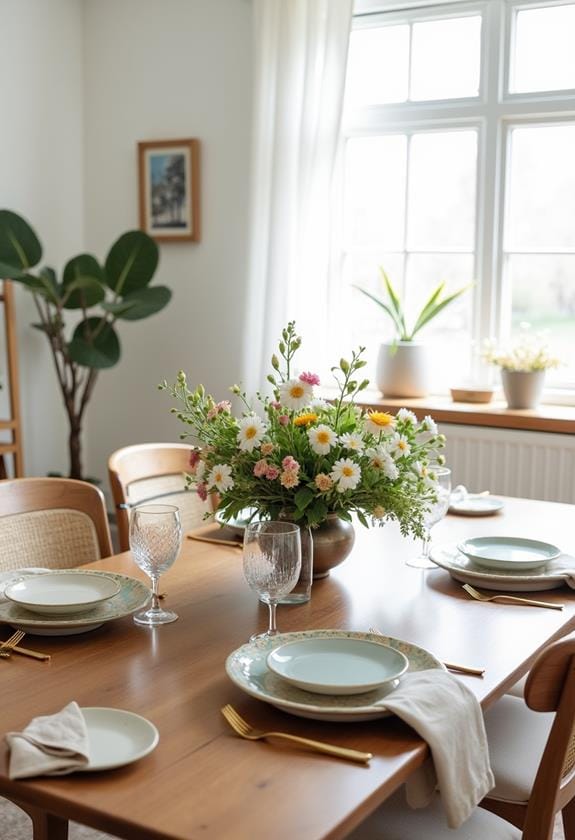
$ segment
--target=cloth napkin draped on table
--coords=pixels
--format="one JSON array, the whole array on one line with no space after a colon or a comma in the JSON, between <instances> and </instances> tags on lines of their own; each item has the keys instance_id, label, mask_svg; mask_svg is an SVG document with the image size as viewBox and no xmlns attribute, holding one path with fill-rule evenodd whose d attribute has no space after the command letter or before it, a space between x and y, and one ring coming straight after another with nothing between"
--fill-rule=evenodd
<instances>
[{"instance_id":1,"label":"cloth napkin draped on table","mask_svg":"<svg viewBox=\"0 0 575 840\"><path fill-rule=\"evenodd\" d=\"M567 554L562 554L551 562L547 568L554 573L560 574L564 576L568 586L575 589L575 557Z\"/></svg>"},{"instance_id":2,"label":"cloth napkin draped on table","mask_svg":"<svg viewBox=\"0 0 575 840\"><path fill-rule=\"evenodd\" d=\"M9 779L25 778L42 775L62 775L70 773L89 765L89 741L87 729L83 715L77 703L73 701L56 714L34 718L22 732L12 732L5 735L10 748Z\"/></svg>"},{"instance_id":3,"label":"cloth napkin draped on table","mask_svg":"<svg viewBox=\"0 0 575 840\"><path fill-rule=\"evenodd\" d=\"M434 766L428 762L406 783L407 802L414 808L423 807L431 801L436 785L438 785L449 828L458 828L470 815L479 802L494 786L495 782L489 762L488 746L482 711L477 698L461 680L439 669L407 673L396 689L385 698L385 706L413 728L429 745Z\"/></svg>"}]
</instances>

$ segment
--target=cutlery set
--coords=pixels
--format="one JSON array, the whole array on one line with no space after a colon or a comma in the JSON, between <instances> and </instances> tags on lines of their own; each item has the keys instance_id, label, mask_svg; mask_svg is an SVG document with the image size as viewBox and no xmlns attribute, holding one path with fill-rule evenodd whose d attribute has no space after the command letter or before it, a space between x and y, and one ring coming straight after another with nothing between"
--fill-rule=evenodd
<instances>
[{"instance_id":1,"label":"cutlery set","mask_svg":"<svg viewBox=\"0 0 575 840\"><path fill-rule=\"evenodd\" d=\"M0 642L0 658L5 659L9 659L13 653L44 661L50 661L51 655L38 652L19 646L19 642L23 640L25 633L22 631L16 631L4 642Z\"/></svg>"}]
</instances>

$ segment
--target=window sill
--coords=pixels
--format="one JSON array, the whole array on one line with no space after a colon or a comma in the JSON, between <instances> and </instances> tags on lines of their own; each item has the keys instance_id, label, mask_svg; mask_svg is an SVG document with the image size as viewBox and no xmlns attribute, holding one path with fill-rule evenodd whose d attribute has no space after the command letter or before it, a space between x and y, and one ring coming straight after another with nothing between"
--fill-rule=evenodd
<instances>
[{"instance_id":1,"label":"window sill","mask_svg":"<svg viewBox=\"0 0 575 840\"><path fill-rule=\"evenodd\" d=\"M575 434L575 406L542 404L535 410L517 410L507 409L505 401L495 401L485 404L454 402L447 396L432 396L414 399L385 398L376 392L363 392L355 402L362 407L395 413L402 407L410 409L421 419L428 413L439 423L451 423L455 424L569 434Z\"/></svg>"}]
</instances>

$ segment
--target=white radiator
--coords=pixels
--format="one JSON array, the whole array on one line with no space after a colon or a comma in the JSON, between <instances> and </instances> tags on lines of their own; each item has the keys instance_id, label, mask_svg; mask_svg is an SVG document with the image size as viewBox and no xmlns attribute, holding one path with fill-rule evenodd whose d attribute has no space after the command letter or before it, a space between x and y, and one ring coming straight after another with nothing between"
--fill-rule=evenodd
<instances>
[{"instance_id":1,"label":"white radiator","mask_svg":"<svg viewBox=\"0 0 575 840\"><path fill-rule=\"evenodd\" d=\"M447 443L445 452L447 465L452 468L452 485L465 484L469 490L478 491L489 489L491 493L569 503L575 503L575 435L510 430L449 424L441 424L440 430L446 435Z\"/></svg>"}]
</instances>

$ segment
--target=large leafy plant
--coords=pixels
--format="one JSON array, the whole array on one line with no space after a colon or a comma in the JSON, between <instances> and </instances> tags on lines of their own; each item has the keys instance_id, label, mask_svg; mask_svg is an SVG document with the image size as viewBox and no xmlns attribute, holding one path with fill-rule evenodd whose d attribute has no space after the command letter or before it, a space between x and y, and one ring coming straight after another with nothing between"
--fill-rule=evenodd
<instances>
[{"instance_id":1,"label":"large leafy plant","mask_svg":"<svg viewBox=\"0 0 575 840\"><path fill-rule=\"evenodd\" d=\"M21 283L32 293L38 314L38 321L32 325L46 335L52 353L58 381L69 422L70 478L82 478L81 432L86 409L93 392L99 371L116 365L120 358L121 348L116 326L118 321L133 321L143 319L163 309L171 298L171 291L165 286L149 286L158 265L159 254L156 242L141 231L127 231L112 245L103 265L91 254L81 254L70 259L65 266L60 279L54 269L48 266L32 271L42 260L42 247L34 230L22 217L8 210L0 210L0 276ZM79 313L69 331L66 318Z\"/></svg>"},{"instance_id":2,"label":"large leafy plant","mask_svg":"<svg viewBox=\"0 0 575 840\"><path fill-rule=\"evenodd\" d=\"M413 341L417 333L447 306L467 290L469 286L464 287L449 295L444 296L445 284L441 283L434 289L410 328L407 324L404 309L399 296L384 269L380 267L380 271L386 297L383 298L359 286L354 287L377 304L392 320L396 334L396 341Z\"/></svg>"}]
</instances>

